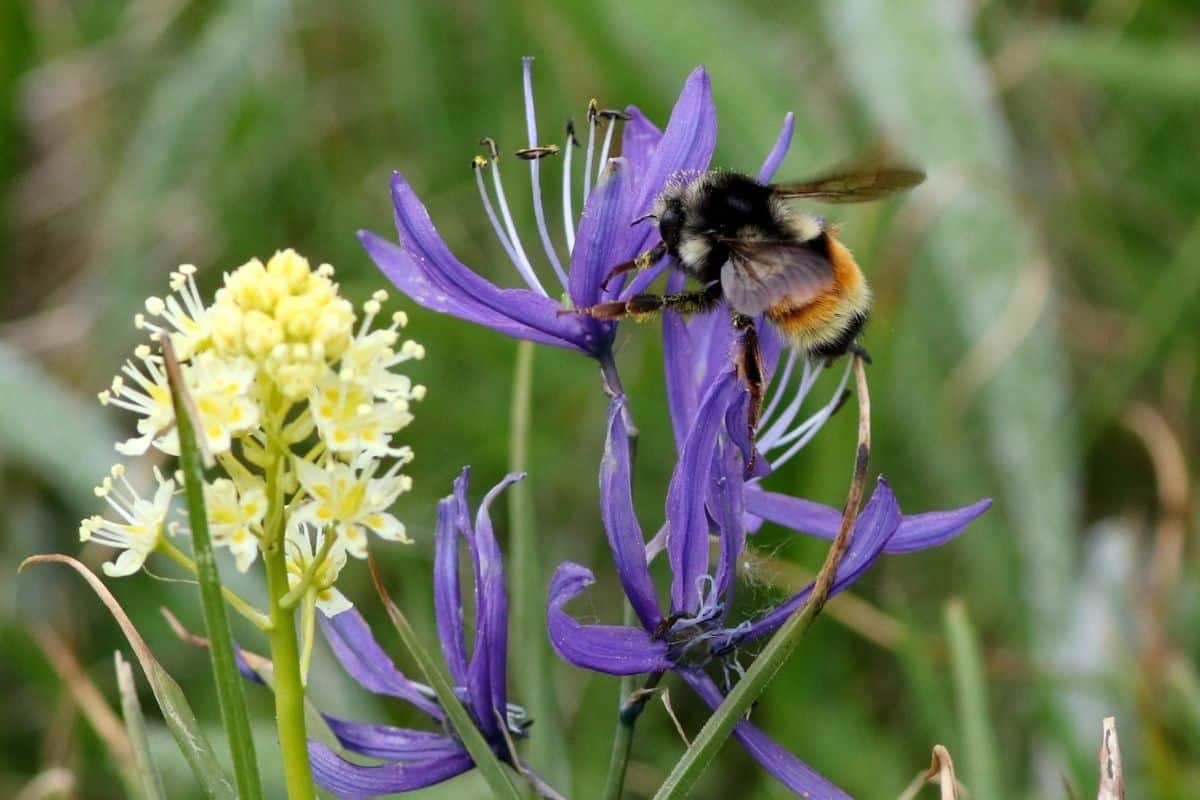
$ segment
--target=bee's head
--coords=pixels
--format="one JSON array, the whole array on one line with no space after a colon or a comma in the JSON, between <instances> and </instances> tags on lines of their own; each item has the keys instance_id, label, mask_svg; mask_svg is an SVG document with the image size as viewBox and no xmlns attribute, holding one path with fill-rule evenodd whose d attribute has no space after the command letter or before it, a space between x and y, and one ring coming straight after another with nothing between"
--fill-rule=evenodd
<instances>
[{"instance_id":1,"label":"bee's head","mask_svg":"<svg viewBox=\"0 0 1200 800\"><path fill-rule=\"evenodd\" d=\"M682 194L676 187L668 187L658 198L655 204L653 215L656 219L661 237L671 252L675 252L681 239L685 216Z\"/></svg>"}]
</instances>

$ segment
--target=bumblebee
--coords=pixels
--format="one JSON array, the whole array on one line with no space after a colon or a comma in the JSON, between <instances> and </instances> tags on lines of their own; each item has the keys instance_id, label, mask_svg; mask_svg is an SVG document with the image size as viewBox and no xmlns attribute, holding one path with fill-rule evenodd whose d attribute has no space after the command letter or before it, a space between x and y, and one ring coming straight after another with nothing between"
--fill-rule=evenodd
<instances>
[{"instance_id":1,"label":"bumblebee","mask_svg":"<svg viewBox=\"0 0 1200 800\"><path fill-rule=\"evenodd\" d=\"M751 394L751 432L755 427L764 387L754 317L763 316L789 343L813 357L831 360L849 352L870 359L857 340L870 312L870 290L857 262L823 217L794 208L791 202L800 198L833 203L867 202L922 183L925 173L908 166L872 166L844 168L806 181L764 184L736 171L712 170L667 185L643 219L655 219L662 240L649 250L611 270L606 284L619 274L647 268L668 255L701 289L661 295L639 294L627 299L567 311L610 321L627 315L642 316L669 309L685 314L712 312L724 301L729 307L733 327L740 332L738 369Z\"/></svg>"}]
</instances>

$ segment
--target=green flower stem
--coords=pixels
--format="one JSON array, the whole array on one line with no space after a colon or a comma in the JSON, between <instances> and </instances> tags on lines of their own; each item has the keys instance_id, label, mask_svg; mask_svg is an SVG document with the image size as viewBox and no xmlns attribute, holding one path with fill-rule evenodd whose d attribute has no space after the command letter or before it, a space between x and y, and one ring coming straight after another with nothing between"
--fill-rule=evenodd
<instances>
[{"instance_id":1,"label":"green flower stem","mask_svg":"<svg viewBox=\"0 0 1200 800\"><path fill-rule=\"evenodd\" d=\"M283 607L281 601L289 591L284 537L286 520L281 482L286 457L275 452L267 465L267 491L269 505L265 523L263 556L269 597L271 629L268 636L275 678L276 723L288 796L290 800L314 800L315 793L307 749L304 701L304 690L294 613L292 609Z\"/></svg>"},{"instance_id":2,"label":"green flower stem","mask_svg":"<svg viewBox=\"0 0 1200 800\"><path fill-rule=\"evenodd\" d=\"M653 696L653 691L663 676L662 672L650 674L641 691L632 692L633 675L621 678L622 698L614 740L610 758L610 765L603 796L605 800L618 800L622 796L628 761L631 750L636 722L649 699ZM631 608L626 604L625 625L636 625L637 621Z\"/></svg>"},{"instance_id":3,"label":"green flower stem","mask_svg":"<svg viewBox=\"0 0 1200 800\"><path fill-rule=\"evenodd\" d=\"M199 585L206 629L211 642L210 659L217 688L221 715L232 756L238 795L246 800L257 800L262 794L253 741L245 707L242 679L236 663L221 583L209 533L203 490L204 484L201 455L196 441L181 371L169 338L164 336L161 343L172 396L180 449L180 459L193 546L195 572Z\"/></svg>"},{"instance_id":4,"label":"green flower stem","mask_svg":"<svg viewBox=\"0 0 1200 800\"><path fill-rule=\"evenodd\" d=\"M231 608L261 631L268 631L271 625L269 617L226 586L222 586L222 595ZM195 561L165 538L160 540L156 549L195 575L197 571Z\"/></svg>"},{"instance_id":5,"label":"green flower stem","mask_svg":"<svg viewBox=\"0 0 1200 800\"><path fill-rule=\"evenodd\" d=\"M552 674L554 662L545 628L545 605L548 577L544 572L541 557L543 545L536 535L531 485L528 479L510 486L507 502L513 573L510 585L513 596L513 632L522 645L514 651L517 659L516 680L520 698L536 723L530 742L531 760L551 784L570 794L570 772L565 737L553 688ZM531 428L534 343L522 340L517 346L510 417L510 471L525 472L529 465L529 441Z\"/></svg>"},{"instance_id":6,"label":"green flower stem","mask_svg":"<svg viewBox=\"0 0 1200 800\"><path fill-rule=\"evenodd\" d=\"M687 797L721 746L795 650L800 640L823 608L833 584L838 566L848 547L864 489L870 449L870 402L862 358L854 356L854 365L859 403L859 422L858 443L852 480L841 524L807 603L784 624L770 640L749 669L710 718L654 796L655 800Z\"/></svg>"}]
</instances>

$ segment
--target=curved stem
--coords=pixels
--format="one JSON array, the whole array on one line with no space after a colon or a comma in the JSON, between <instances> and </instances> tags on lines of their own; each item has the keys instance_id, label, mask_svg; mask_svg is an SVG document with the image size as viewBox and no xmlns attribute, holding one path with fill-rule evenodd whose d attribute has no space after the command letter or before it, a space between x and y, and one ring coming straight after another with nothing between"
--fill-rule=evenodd
<instances>
[{"instance_id":1,"label":"curved stem","mask_svg":"<svg viewBox=\"0 0 1200 800\"><path fill-rule=\"evenodd\" d=\"M710 718L654 796L655 800L664 800L686 797L719 749L793 652L825 604L835 579L838 566L848 547L865 487L870 448L870 401L862 357L854 355L854 364L859 404L859 422L858 441L852 480L841 524L807 603L784 623L763 649L754 663Z\"/></svg>"}]
</instances>

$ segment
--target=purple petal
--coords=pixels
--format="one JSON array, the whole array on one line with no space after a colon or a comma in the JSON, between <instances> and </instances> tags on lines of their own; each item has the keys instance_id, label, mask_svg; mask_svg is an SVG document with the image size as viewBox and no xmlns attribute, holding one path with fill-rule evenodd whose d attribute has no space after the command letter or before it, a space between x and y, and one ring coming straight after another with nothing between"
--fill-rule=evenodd
<instances>
[{"instance_id":1,"label":"purple petal","mask_svg":"<svg viewBox=\"0 0 1200 800\"><path fill-rule=\"evenodd\" d=\"M662 131L653 123L635 106L630 105L625 109L631 118L624 123L621 142L621 155L629 164L632 179L636 185L644 178L657 147L663 135Z\"/></svg>"},{"instance_id":2,"label":"purple petal","mask_svg":"<svg viewBox=\"0 0 1200 800\"><path fill-rule=\"evenodd\" d=\"M786 750L755 725L742 721L735 726L733 735L752 757L756 760L773 776L798 795L809 800L852 800L850 795L844 792ZM686 670L679 673L714 712L724 699L722 693L710 677L700 671Z\"/></svg>"},{"instance_id":3,"label":"purple petal","mask_svg":"<svg viewBox=\"0 0 1200 800\"><path fill-rule=\"evenodd\" d=\"M670 310L662 315L664 371L669 412L676 444L677 452L681 452L698 410L700 391L707 365L696 357L697 349L694 345L693 332L698 323L698 319L688 320ZM676 292L682 289L685 282L684 273L675 271L670 275L667 285L667 292Z\"/></svg>"},{"instance_id":4,"label":"purple petal","mask_svg":"<svg viewBox=\"0 0 1200 800\"><path fill-rule=\"evenodd\" d=\"M322 631L343 668L354 680L371 692L404 699L439 720L445 719L440 707L421 692L418 684L405 677L381 648L358 610L351 608L331 618L324 615L317 615Z\"/></svg>"},{"instance_id":5,"label":"purple petal","mask_svg":"<svg viewBox=\"0 0 1200 800\"><path fill-rule=\"evenodd\" d=\"M388 725L358 722L324 714L326 722L343 747L352 752L376 758L400 761L414 761L449 756L464 752L463 746L445 734L401 728Z\"/></svg>"},{"instance_id":6,"label":"purple petal","mask_svg":"<svg viewBox=\"0 0 1200 800\"><path fill-rule=\"evenodd\" d=\"M562 306L532 291L521 289L501 289L490 284L490 291L509 305L510 314L502 314L479 302L476 296L462 290L446 286L426 261L422 262L407 250L368 231L359 231L360 241L376 265L397 288L416 303L426 308L485 326L509 336L572 349L581 349L574 335L568 336L548 333L525 323L523 318L542 319Z\"/></svg>"},{"instance_id":7,"label":"purple petal","mask_svg":"<svg viewBox=\"0 0 1200 800\"><path fill-rule=\"evenodd\" d=\"M761 183L769 183L788 153L794 131L794 116L793 112L788 112L785 116L779 135L772 149L764 161L756 179Z\"/></svg>"},{"instance_id":8,"label":"purple petal","mask_svg":"<svg viewBox=\"0 0 1200 800\"><path fill-rule=\"evenodd\" d=\"M511 473L488 492L479 507L475 522L475 545L479 560L482 605L477 607L477 627L485 628L484 655L489 661L489 674L492 716L505 714L507 706L507 640L508 618L507 597L502 555L495 537L490 516L490 506L501 492L524 477L524 473Z\"/></svg>"},{"instance_id":9,"label":"purple petal","mask_svg":"<svg viewBox=\"0 0 1200 800\"><path fill-rule=\"evenodd\" d=\"M671 595L673 612L694 613L700 605L700 578L708 571L709 527L705 507L706 494L717 436L727 409L740 387L735 375L729 373L711 387L702 404L686 441L668 490L666 513L669 527L668 540L668 553L673 575Z\"/></svg>"},{"instance_id":10,"label":"purple petal","mask_svg":"<svg viewBox=\"0 0 1200 800\"><path fill-rule=\"evenodd\" d=\"M881 555L890 539L898 529L901 517L899 505L886 481L880 477L875 491L858 518L847 549L839 565L829 596L834 596L857 580ZM807 601L814 585L809 586L755 621L737 637L739 642L752 640L770 633L780 627L792 613Z\"/></svg>"},{"instance_id":11,"label":"purple petal","mask_svg":"<svg viewBox=\"0 0 1200 800\"><path fill-rule=\"evenodd\" d=\"M436 621L442 649L454 686L465 686L467 682L467 663L458 557L457 502L454 497L446 497L438 503L435 538L434 589Z\"/></svg>"},{"instance_id":12,"label":"purple petal","mask_svg":"<svg viewBox=\"0 0 1200 800\"><path fill-rule=\"evenodd\" d=\"M742 450L727 438L720 442L713 458L713 479L709 487L708 506L719 533L720 555L716 577L716 591L728 607L731 601L737 562L745 545L746 533L743 523L745 514L743 495L745 457ZM744 430L748 396L744 392L731 403L726 419L725 437L729 437L728 422L731 417L737 420L736 427Z\"/></svg>"},{"instance_id":13,"label":"purple petal","mask_svg":"<svg viewBox=\"0 0 1200 800\"><path fill-rule=\"evenodd\" d=\"M308 741L309 756L315 781L325 789L347 800L355 800L417 789L433 785L468 771L474 766L472 759L465 753L412 763L399 762L370 766L355 764L338 755L319 742Z\"/></svg>"},{"instance_id":14,"label":"purple petal","mask_svg":"<svg viewBox=\"0 0 1200 800\"><path fill-rule=\"evenodd\" d=\"M582 214L575 245L572 251L569 275L569 291L575 306L588 306L613 296L613 291L601 292L601 284L618 261L620 243L627 235L631 213L633 197L627 163L623 158L610 159L604 170L604 177L588 198ZM604 333L611 338L612 324L607 324Z\"/></svg>"},{"instance_id":15,"label":"purple petal","mask_svg":"<svg viewBox=\"0 0 1200 800\"><path fill-rule=\"evenodd\" d=\"M964 531L968 524L988 510L992 504L992 499L983 499L969 506L954 509L921 513L903 518L897 532L889 542L885 552L898 554L912 552L938 546L955 538Z\"/></svg>"},{"instance_id":16,"label":"purple petal","mask_svg":"<svg viewBox=\"0 0 1200 800\"><path fill-rule=\"evenodd\" d=\"M471 519L468 498L470 468L465 468L454 483L454 498L456 505L456 527L466 542L471 556L474 575L474 595L475 623L474 642L468 663L466 687L474 716L481 730L488 736L497 734L499 730L495 716L492 712L492 666L490 629L491 625L489 598L485 590L484 567Z\"/></svg>"},{"instance_id":17,"label":"purple petal","mask_svg":"<svg viewBox=\"0 0 1200 800\"><path fill-rule=\"evenodd\" d=\"M620 582L632 607L647 630L654 630L663 620L645 554L645 541L633 505L631 481L631 459L624 413L625 399L617 396L610 405L606 443L600 471L601 513Z\"/></svg>"},{"instance_id":18,"label":"purple petal","mask_svg":"<svg viewBox=\"0 0 1200 800\"><path fill-rule=\"evenodd\" d=\"M745 493L746 507L749 513L799 532L831 540L836 534L842 514L835 508L811 501L764 490L755 486L748 486ZM971 505L949 510L929 512L903 517L898 530L889 541L884 552L892 554L907 553L942 545L960 535L969 523L985 512L992 504L991 499L984 499Z\"/></svg>"},{"instance_id":19,"label":"purple petal","mask_svg":"<svg viewBox=\"0 0 1200 800\"><path fill-rule=\"evenodd\" d=\"M681 172L705 170L708 166L715 146L717 133L717 114L712 100L710 81L703 68L698 67L689 76L674 107L667 126L645 169L638 177L638 197L631 216L636 217L649 211L654 200L670 177ZM652 227L630 229L617 262L630 258L647 248L659 233ZM642 291L658 274L661 268L649 270L635 278L621 293L626 296Z\"/></svg>"},{"instance_id":20,"label":"purple petal","mask_svg":"<svg viewBox=\"0 0 1200 800\"><path fill-rule=\"evenodd\" d=\"M438 234L425 208L402 175L394 172L391 185L396 224L406 259L402 261L395 258L395 252L387 253L391 258L376 263L400 288L406 288L402 283L415 267L423 274L424 282L409 288L424 289L422 304L435 304L452 297L462 310L470 311L467 318L511 335L582 350L588 353L598 352L610 343L597 338L597 326L585 324L578 316L557 316L561 306L554 300L528 290L500 289L471 270L455 258Z\"/></svg>"},{"instance_id":21,"label":"purple petal","mask_svg":"<svg viewBox=\"0 0 1200 800\"><path fill-rule=\"evenodd\" d=\"M644 630L622 626L586 625L580 623L563 610L564 605L595 581L592 572L585 567L571 562L565 562L559 566L552 580L549 592L547 614L548 633L555 649L562 658L579 667L614 675L632 675L670 670L674 665L667 657L667 646L665 642L654 639Z\"/></svg>"}]
</instances>

